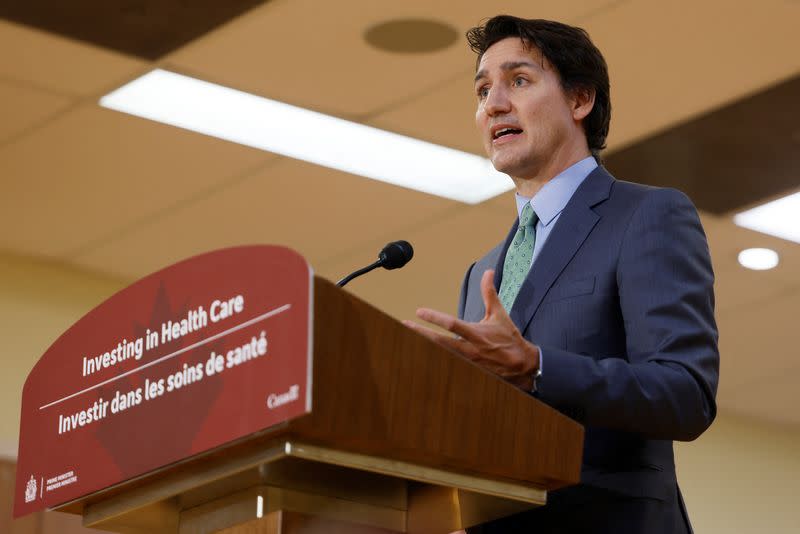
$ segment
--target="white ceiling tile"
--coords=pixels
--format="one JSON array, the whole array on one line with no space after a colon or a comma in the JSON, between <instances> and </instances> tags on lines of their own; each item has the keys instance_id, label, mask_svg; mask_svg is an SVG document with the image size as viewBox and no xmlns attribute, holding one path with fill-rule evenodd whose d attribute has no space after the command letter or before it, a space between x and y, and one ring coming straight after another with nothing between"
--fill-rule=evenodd
<instances>
[{"instance_id":1,"label":"white ceiling tile","mask_svg":"<svg viewBox=\"0 0 800 534\"><path fill-rule=\"evenodd\" d=\"M21 81L59 93L80 96L94 96L110 90L147 68L148 63L142 60L22 25L0 20L0 50L4 51L0 56L0 77Z\"/></svg>"},{"instance_id":2,"label":"white ceiling tile","mask_svg":"<svg viewBox=\"0 0 800 534\"><path fill-rule=\"evenodd\" d=\"M125 276L138 277L186 257L209 250L235 245L257 243L281 244L296 249L314 265L349 253L379 236L396 236L389 240L405 239L407 229L427 225L429 221L460 204L454 202L294 160L284 159L212 195L184 205L155 219L139 225L136 229L78 257L77 261L84 266Z\"/></svg>"},{"instance_id":3,"label":"white ceiling tile","mask_svg":"<svg viewBox=\"0 0 800 534\"><path fill-rule=\"evenodd\" d=\"M473 87L473 72L471 68L428 92L406 103L391 108L368 119L368 124L384 129L480 155L486 155L475 124L475 111L476 103Z\"/></svg>"},{"instance_id":4,"label":"white ceiling tile","mask_svg":"<svg viewBox=\"0 0 800 534\"><path fill-rule=\"evenodd\" d=\"M348 290L398 319L411 319L418 307L431 307L452 314L456 313L459 293L466 269L504 238L509 228L509 219L503 214L484 206L469 206L461 205L425 224L406 231L400 237L411 242L415 250L414 257L409 264L399 270L388 271L382 270L368 274L354 280L347 285ZM391 234L384 234L381 239L375 239L351 254L332 261L322 263L319 270L320 274L334 281L354 270L372 262L384 244L393 239Z\"/></svg>"},{"instance_id":5,"label":"white ceiling tile","mask_svg":"<svg viewBox=\"0 0 800 534\"><path fill-rule=\"evenodd\" d=\"M719 276L725 277L735 284L748 287L738 287L741 292L753 291L757 293L762 286L764 290L763 296L767 296L779 289L800 288L800 245L792 242L743 228L734 224L731 216L715 216L703 212L702 220L707 236L715 270ZM766 271L754 271L746 269L738 263L738 255L743 249L757 247L771 248L779 254L780 262L777 268Z\"/></svg>"},{"instance_id":6,"label":"white ceiling tile","mask_svg":"<svg viewBox=\"0 0 800 534\"><path fill-rule=\"evenodd\" d=\"M6 82L0 81L0 122L0 146L12 138L25 132L39 125L48 118L67 108L74 101L69 98Z\"/></svg>"},{"instance_id":7,"label":"white ceiling tile","mask_svg":"<svg viewBox=\"0 0 800 534\"><path fill-rule=\"evenodd\" d=\"M497 2L489 8L486 3L473 0L460 2L455 10L451 4L412 0L401 2L366 2L359 0L320 2L313 0L272 1L165 58L165 67L171 65L185 73L289 103L341 116L359 116L426 91L457 73L473 71L474 55L468 50L464 37L443 51L424 54L402 54L379 51L368 45L362 35L372 25L394 19L410 17L432 19L449 23L462 35L465 30L497 12L514 12L524 16L547 16L565 19L574 18L603 6L605 2L595 0L578 4L552 1L538 2L534 10L528 1Z\"/></svg>"},{"instance_id":8,"label":"white ceiling tile","mask_svg":"<svg viewBox=\"0 0 800 534\"><path fill-rule=\"evenodd\" d=\"M634 1L624 2L587 20L585 27L606 58L609 65L613 110L609 147L618 147L746 95L797 73L800 69L800 55L786 52L798 49L797 22L800 18L800 2L731 2L724 0L706 0L701 2L660 2Z\"/></svg>"},{"instance_id":9,"label":"white ceiling tile","mask_svg":"<svg viewBox=\"0 0 800 534\"><path fill-rule=\"evenodd\" d=\"M0 150L0 184L5 194L0 197L0 247L28 254L54 256L68 254L141 222L156 213L228 180L274 156L262 152L100 108L93 104L78 108Z\"/></svg>"}]
</instances>

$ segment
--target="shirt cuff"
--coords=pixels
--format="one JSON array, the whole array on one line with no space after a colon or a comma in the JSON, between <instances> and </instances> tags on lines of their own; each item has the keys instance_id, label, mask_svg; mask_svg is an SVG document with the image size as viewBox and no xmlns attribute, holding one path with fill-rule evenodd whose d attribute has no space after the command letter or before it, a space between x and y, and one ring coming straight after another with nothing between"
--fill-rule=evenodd
<instances>
[{"instance_id":1,"label":"shirt cuff","mask_svg":"<svg viewBox=\"0 0 800 534\"><path fill-rule=\"evenodd\" d=\"M541 379L542 374L543 370L543 358L544 360L542 348L538 346L539 352L539 365L538 369L534 372L533 381L533 385L530 393L536 393L538 390L538 383Z\"/></svg>"}]
</instances>

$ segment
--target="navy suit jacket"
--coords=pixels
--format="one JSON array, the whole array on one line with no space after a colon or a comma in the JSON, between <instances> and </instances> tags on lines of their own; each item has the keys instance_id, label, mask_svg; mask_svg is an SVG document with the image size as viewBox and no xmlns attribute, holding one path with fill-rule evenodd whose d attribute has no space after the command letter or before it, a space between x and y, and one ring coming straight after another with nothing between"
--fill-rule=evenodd
<instances>
[{"instance_id":1,"label":"navy suit jacket","mask_svg":"<svg viewBox=\"0 0 800 534\"><path fill-rule=\"evenodd\" d=\"M541 348L543 356L543 373L535 396L586 426L581 484L608 489L625 495L658 499L674 498L677 492L672 441L696 439L715 418L719 359L714 311L713 274L706 239L694 206L684 194L674 190L650 187L616 180L600 166L585 179L566 206L531 269L509 314L524 337ZM499 289L506 250L517 228L515 223L506 240L469 268L463 283L458 315L469 321L479 321L485 313L478 284L485 269L495 269L495 286Z\"/></svg>"}]
</instances>

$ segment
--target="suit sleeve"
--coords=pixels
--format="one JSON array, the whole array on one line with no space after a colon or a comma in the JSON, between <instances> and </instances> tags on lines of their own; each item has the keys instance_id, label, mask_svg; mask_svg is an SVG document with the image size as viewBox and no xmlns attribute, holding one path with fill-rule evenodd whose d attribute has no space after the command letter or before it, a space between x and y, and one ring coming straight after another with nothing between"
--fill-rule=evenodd
<instances>
[{"instance_id":1,"label":"suit sleeve","mask_svg":"<svg viewBox=\"0 0 800 534\"><path fill-rule=\"evenodd\" d=\"M653 190L644 197L631 219L622 240L617 269L620 308L625 327L626 357L586 356L551 347L541 347L548 354L548 368L539 381L538 390L542 399L589 426L612 428L641 434L652 439L693 440L712 423L716 413L715 399L719 368L718 336L714 316L713 275L707 243L696 210L686 196L674 190Z\"/></svg>"}]
</instances>

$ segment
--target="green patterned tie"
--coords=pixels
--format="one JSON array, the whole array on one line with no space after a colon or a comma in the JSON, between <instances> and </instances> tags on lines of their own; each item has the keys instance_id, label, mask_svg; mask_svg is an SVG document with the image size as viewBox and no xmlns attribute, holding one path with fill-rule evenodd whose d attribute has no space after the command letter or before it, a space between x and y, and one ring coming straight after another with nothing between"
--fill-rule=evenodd
<instances>
[{"instance_id":1,"label":"green patterned tie","mask_svg":"<svg viewBox=\"0 0 800 534\"><path fill-rule=\"evenodd\" d=\"M504 264L503 275L499 297L504 308L509 312L530 268L535 241L535 229L538 219L529 202L524 208L521 215L517 231L507 252Z\"/></svg>"}]
</instances>

